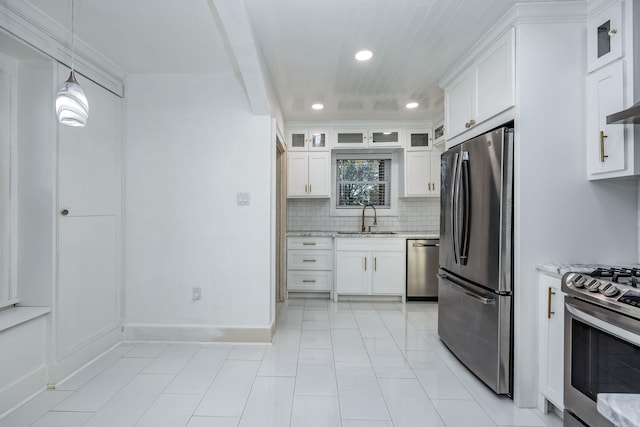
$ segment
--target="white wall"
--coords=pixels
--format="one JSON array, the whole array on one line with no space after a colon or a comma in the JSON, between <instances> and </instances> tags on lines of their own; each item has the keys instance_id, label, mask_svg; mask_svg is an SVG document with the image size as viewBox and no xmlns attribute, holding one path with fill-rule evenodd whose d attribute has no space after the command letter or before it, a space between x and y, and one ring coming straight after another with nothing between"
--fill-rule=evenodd
<instances>
[{"instance_id":1,"label":"white wall","mask_svg":"<svg viewBox=\"0 0 640 427\"><path fill-rule=\"evenodd\" d=\"M263 332L271 327L270 310L271 243L270 238L271 194L271 122L268 116L253 116L241 85L232 74L202 75L131 75L126 82L125 112L125 303L124 312L125 338L182 339L212 340L221 339L247 339L254 332ZM251 206L236 206L237 192L250 192ZM202 287L202 301L191 301L193 286Z\"/></svg>"},{"instance_id":2,"label":"white wall","mask_svg":"<svg viewBox=\"0 0 640 427\"><path fill-rule=\"evenodd\" d=\"M563 263L606 263L615 264L634 263L638 258L637 231L637 193L635 181L591 182L587 180L584 113L584 79L586 71L584 25L580 23L556 23L552 24L523 24L518 27L517 38L518 53L516 77L518 84L517 98L515 167L515 260L515 376L515 402L520 406L536 406L536 372L537 362L535 325L539 311L535 303L538 285L535 264L548 262Z\"/></svg>"}]
</instances>

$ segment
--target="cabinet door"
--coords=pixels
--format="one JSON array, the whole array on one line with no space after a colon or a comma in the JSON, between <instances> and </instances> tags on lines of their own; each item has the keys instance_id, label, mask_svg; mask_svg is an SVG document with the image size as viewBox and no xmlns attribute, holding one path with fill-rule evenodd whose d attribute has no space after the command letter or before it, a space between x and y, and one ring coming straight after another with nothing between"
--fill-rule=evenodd
<instances>
[{"instance_id":1,"label":"cabinet door","mask_svg":"<svg viewBox=\"0 0 640 427\"><path fill-rule=\"evenodd\" d=\"M618 61L589 75L587 79L587 145L588 167L590 180L608 176L597 176L601 174L625 170L625 125L616 124L606 125L606 116L624 109L623 61Z\"/></svg>"},{"instance_id":2,"label":"cabinet door","mask_svg":"<svg viewBox=\"0 0 640 427\"><path fill-rule=\"evenodd\" d=\"M289 151L307 151L308 133L306 130L291 130L287 132L287 142Z\"/></svg>"},{"instance_id":3,"label":"cabinet door","mask_svg":"<svg viewBox=\"0 0 640 427\"><path fill-rule=\"evenodd\" d=\"M542 399L538 408L547 411L545 400L551 401L559 409L563 409L564 335L564 298L560 288L560 279L542 274L540 282L539 299L539 389Z\"/></svg>"},{"instance_id":4,"label":"cabinet door","mask_svg":"<svg viewBox=\"0 0 640 427\"><path fill-rule=\"evenodd\" d=\"M307 153L291 152L288 155L288 197L302 196L306 196L308 187L308 164L309 154Z\"/></svg>"},{"instance_id":5,"label":"cabinet door","mask_svg":"<svg viewBox=\"0 0 640 427\"><path fill-rule=\"evenodd\" d=\"M362 295L371 293L370 284L371 271L372 267L370 257L370 252L358 251L336 251L336 294L343 294Z\"/></svg>"},{"instance_id":6,"label":"cabinet door","mask_svg":"<svg viewBox=\"0 0 640 427\"><path fill-rule=\"evenodd\" d=\"M328 151L329 147L328 143L329 137L327 130L315 130L309 130L307 139L309 151Z\"/></svg>"},{"instance_id":7,"label":"cabinet door","mask_svg":"<svg viewBox=\"0 0 640 427\"><path fill-rule=\"evenodd\" d=\"M287 291L332 291L332 271L295 271L289 270L287 273Z\"/></svg>"},{"instance_id":8,"label":"cabinet door","mask_svg":"<svg viewBox=\"0 0 640 427\"><path fill-rule=\"evenodd\" d=\"M372 255L373 272L372 273L372 289L374 294L385 294L404 295L405 291L404 269L405 265L405 260L404 253L400 252L374 251Z\"/></svg>"},{"instance_id":9,"label":"cabinet door","mask_svg":"<svg viewBox=\"0 0 640 427\"><path fill-rule=\"evenodd\" d=\"M343 148L360 148L367 147L368 134L367 130L359 129L339 129L333 131L332 138L332 148L338 149Z\"/></svg>"},{"instance_id":10,"label":"cabinet door","mask_svg":"<svg viewBox=\"0 0 640 427\"><path fill-rule=\"evenodd\" d=\"M445 89L445 117L447 138L451 138L465 131L471 126L471 122L474 118L474 75L473 70L468 70L453 83Z\"/></svg>"},{"instance_id":11,"label":"cabinet door","mask_svg":"<svg viewBox=\"0 0 640 427\"><path fill-rule=\"evenodd\" d=\"M408 151L420 151L431 150L432 146L431 135L429 131L425 129L408 129L407 132L406 145L405 149Z\"/></svg>"},{"instance_id":12,"label":"cabinet door","mask_svg":"<svg viewBox=\"0 0 640 427\"><path fill-rule=\"evenodd\" d=\"M308 195L316 197L330 197L330 153L326 152L318 152L316 153L309 153L308 172Z\"/></svg>"},{"instance_id":13,"label":"cabinet door","mask_svg":"<svg viewBox=\"0 0 640 427\"><path fill-rule=\"evenodd\" d=\"M623 56L622 43L623 32L622 23L622 2L616 2L602 11L597 15L588 20L587 25L587 66L589 73Z\"/></svg>"},{"instance_id":14,"label":"cabinet door","mask_svg":"<svg viewBox=\"0 0 640 427\"><path fill-rule=\"evenodd\" d=\"M504 35L494 42L491 46L478 60L475 67L476 77L476 111L474 118L478 123L488 119L510 107L515 105L515 55L514 50L515 30L511 29Z\"/></svg>"},{"instance_id":15,"label":"cabinet door","mask_svg":"<svg viewBox=\"0 0 640 427\"><path fill-rule=\"evenodd\" d=\"M441 178L440 172L441 168L441 157L442 153L438 150L434 150L429 153L430 157L430 166L431 182L430 191L429 195L434 196L440 196Z\"/></svg>"},{"instance_id":16,"label":"cabinet door","mask_svg":"<svg viewBox=\"0 0 640 427\"><path fill-rule=\"evenodd\" d=\"M431 157L430 152L424 151L418 151L416 152L406 152L405 162L406 194L407 197L423 197L430 194L431 184L431 178L430 163Z\"/></svg>"},{"instance_id":17,"label":"cabinet door","mask_svg":"<svg viewBox=\"0 0 640 427\"><path fill-rule=\"evenodd\" d=\"M402 130L398 129L377 129L375 130L370 130L368 133L368 143L369 147L398 147L402 146Z\"/></svg>"}]
</instances>

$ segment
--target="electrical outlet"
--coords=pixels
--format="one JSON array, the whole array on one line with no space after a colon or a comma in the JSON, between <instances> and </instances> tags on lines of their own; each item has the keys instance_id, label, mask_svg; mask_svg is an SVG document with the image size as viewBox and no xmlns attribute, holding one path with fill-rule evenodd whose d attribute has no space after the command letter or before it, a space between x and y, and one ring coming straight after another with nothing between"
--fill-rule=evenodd
<instances>
[{"instance_id":1,"label":"electrical outlet","mask_svg":"<svg viewBox=\"0 0 640 427\"><path fill-rule=\"evenodd\" d=\"M192 300L194 301L201 300L201 291L202 291L201 287L193 287L192 292Z\"/></svg>"}]
</instances>

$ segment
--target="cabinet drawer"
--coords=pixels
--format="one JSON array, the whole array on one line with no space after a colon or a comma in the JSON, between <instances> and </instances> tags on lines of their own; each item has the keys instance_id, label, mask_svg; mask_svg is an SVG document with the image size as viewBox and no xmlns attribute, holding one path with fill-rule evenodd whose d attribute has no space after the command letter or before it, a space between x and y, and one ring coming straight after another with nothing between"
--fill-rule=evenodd
<instances>
[{"instance_id":1,"label":"cabinet drawer","mask_svg":"<svg viewBox=\"0 0 640 427\"><path fill-rule=\"evenodd\" d=\"M332 271L287 271L287 291L332 291Z\"/></svg>"},{"instance_id":2,"label":"cabinet drawer","mask_svg":"<svg viewBox=\"0 0 640 427\"><path fill-rule=\"evenodd\" d=\"M406 239L382 237L364 237L360 238L336 238L336 250L377 251L377 250L390 251L405 251Z\"/></svg>"},{"instance_id":3,"label":"cabinet drawer","mask_svg":"<svg viewBox=\"0 0 640 427\"><path fill-rule=\"evenodd\" d=\"M333 237L287 237L287 249L292 250L298 249L311 250L320 250L333 249Z\"/></svg>"},{"instance_id":4,"label":"cabinet drawer","mask_svg":"<svg viewBox=\"0 0 640 427\"><path fill-rule=\"evenodd\" d=\"M332 265L333 251L329 250L303 251L304 250L289 250L287 258L287 268L290 269L313 270L332 270Z\"/></svg>"}]
</instances>

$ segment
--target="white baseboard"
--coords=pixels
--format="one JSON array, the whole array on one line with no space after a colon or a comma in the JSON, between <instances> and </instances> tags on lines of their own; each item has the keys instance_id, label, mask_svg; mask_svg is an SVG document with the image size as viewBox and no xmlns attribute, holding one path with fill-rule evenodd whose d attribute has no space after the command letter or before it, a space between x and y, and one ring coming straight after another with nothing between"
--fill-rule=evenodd
<instances>
[{"instance_id":1,"label":"white baseboard","mask_svg":"<svg viewBox=\"0 0 640 427\"><path fill-rule=\"evenodd\" d=\"M220 327L193 325L160 325L138 324L124 324L123 340L128 341L176 341L199 342L240 342L267 343L271 342L275 331L275 322L269 327Z\"/></svg>"},{"instance_id":2,"label":"white baseboard","mask_svg":"<svg viewBox=\"0 0 640 427\"><path fill-rule=\"evenodd\" d=\"M55 385L68 377L121 342L121 330L119 325L96 340L61 360L54 362L49 374L48 383L49 387L55 387Z\"/></svg>"},{"instance_id":3,"label":"white baseboard","mask_svg":"<svg viewBox=\"0 0 640 427\"><path fill-rule=\"evenodd\" d=\"M21 377L12 383L0 389L0 419L7 412L13 409L24 401L40 391L44 390L46 385L47 367L43 365L31 372Z\"/></svg>"}]
</instances>

